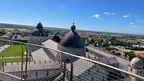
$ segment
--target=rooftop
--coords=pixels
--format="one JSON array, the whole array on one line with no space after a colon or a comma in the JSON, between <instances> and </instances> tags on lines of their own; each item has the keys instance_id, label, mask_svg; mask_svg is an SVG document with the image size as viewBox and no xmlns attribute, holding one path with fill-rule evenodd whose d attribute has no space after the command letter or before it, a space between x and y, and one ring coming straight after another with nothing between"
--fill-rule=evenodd
<instances>
[{"instance_id":1,"label":"rooftop","mask_svg":"<svg viewBox=\"0 0 144 81\"><path fill-rule=\"evenodd\" d=\"M64 36L60 43L60 45L65 46L63 47L76 48L84 48L84 46L81 38L77 32L75 30L76 28L73 22L73 25L71 27L71 31Z\"/></svg>"}]
</instances>

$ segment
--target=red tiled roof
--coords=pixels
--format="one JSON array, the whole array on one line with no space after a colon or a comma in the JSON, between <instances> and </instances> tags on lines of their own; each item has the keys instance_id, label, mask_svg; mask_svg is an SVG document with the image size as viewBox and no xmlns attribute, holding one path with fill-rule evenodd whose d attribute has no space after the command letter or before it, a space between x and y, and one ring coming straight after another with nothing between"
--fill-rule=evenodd
<instances>
[{"instance_id":1,"label":"red tiled roof","mask_svg":"<svg viewBox=\"0 0 144 81\"><path fill-rule=\"evenodd\" d=\"M144 57L144 51L134 51L133 53L138 56L143 57Z\"/></svg>"}]
</instances>

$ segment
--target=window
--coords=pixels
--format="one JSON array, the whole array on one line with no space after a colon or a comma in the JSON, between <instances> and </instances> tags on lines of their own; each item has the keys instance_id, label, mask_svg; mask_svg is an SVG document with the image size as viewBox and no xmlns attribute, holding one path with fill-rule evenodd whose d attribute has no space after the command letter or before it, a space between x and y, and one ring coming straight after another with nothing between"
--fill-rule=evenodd
<instances>
[{"instance_id":1,"label":"window","mask_svg":"<svg viewBox=\"0 0 144 81\"><path fill-rule=\"evenodd\" d=\"M131 72L133 70L131 67Z\"/></svg>"}]
</instances>

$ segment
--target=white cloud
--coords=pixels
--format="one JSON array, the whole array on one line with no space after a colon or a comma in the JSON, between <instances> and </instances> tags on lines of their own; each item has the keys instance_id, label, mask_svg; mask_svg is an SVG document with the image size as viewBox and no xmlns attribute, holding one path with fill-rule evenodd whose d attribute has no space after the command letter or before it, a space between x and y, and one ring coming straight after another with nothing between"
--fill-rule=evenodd
<instances>
[{"instance_id":1,"label":"white cloud","mask_svg":"<svg viewBox=\"0 0 144 81\"><path fill-rule=\"evenodd\" d=\"M135 23L131 22L132 23L128 23L132 25Z\"/></svg>"},{"instance_id":2,"label":"white cloud","mask_svg":"<svg viewBox=\"0 0 144 81\"><path fill-rule=\"evenodd\" d=\"M115 12L109 13L111 12L104 12L105 15L115 15Z\"/></svg>"},{"instance_id":3,"label":"white cloud","mask_svg":"<svg viewBox=\"0 0 144 81\"><path fill-rule=\"evenodd\" d=\"M139 27L137 26L131 26L129 27L135 28Z\"/></svg>"},{"instance_id":4,"label":"white cloud","mask_svg":"<svg viewBox=\"0 0 144 81\"><path fill-rule=\"evenodd\" d=\"M109 15L111 13L107 12L104 12L104 14Z\"/></svg>"},{"instance_id":5,"label":"white cloud","mask_svg":"<svg viewBox=\"0 0 144 81\"><path fill-rule=\"evenodd\" d=\"M128 18L130 16L128 15L123 15L123 18Z\"/></svg>"},{"instance_id":6,"label":"white cloud","mask_svg":"<svg viewBox=\"0 0 144 81\"><path fill-rule=\"evenodd\" d=\"M99 19L100 17L100 15L99 14L95 14L95 15L92 16Z\"/></svg>"}]
</instances>

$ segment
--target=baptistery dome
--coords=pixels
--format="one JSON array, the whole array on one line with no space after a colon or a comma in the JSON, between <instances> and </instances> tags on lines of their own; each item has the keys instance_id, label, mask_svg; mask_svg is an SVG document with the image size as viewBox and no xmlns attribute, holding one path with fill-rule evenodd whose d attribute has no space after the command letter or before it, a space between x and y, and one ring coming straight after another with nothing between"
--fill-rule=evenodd
<instances>
[{"instance_id":1,"label":"baptistery dome","mask_svg":"<svg viewBox=\"0 0 144 81\"><path fill-rule=\"evenodd\" d=\"M76 28L73 22L73 25L71 27L71 31L64 36L60 43L62 46L72 48L84 48L84 46L81 38L75 30Z\"/></svg>"},{"instance_id":2,"label":"baptistery dome","mask_svg":"<svg viewBox=\"0 0 144 81\"><path fill-rule=\"evenodd\" d=\"M62 39L59 45L58 44L58 49L62 51L63 51L77 55L84 56L85 54L85 50L83 42L81 38L77 32L75 31L76 29L76 27L73 22L73 25L71 27L71 31L66 34Z\"/></svg>"}]
</instances>

